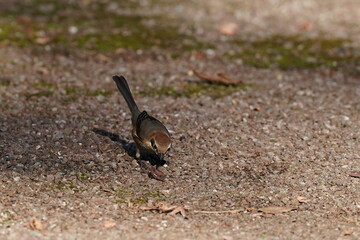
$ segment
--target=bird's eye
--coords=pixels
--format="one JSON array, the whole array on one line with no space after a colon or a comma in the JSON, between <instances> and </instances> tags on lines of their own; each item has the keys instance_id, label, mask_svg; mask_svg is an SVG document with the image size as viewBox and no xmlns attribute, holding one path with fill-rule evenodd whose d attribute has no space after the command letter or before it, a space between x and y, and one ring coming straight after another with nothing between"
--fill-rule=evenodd
<instances>
[{"instance_id":1,"label":"bird's eye","mask_svg":"<svg viewBox=\"0 0 360 240\"><path fill-rule=\"evenodd\" d=\"M156 144L154 139L151 139L151 142L152 148L156 150L157 148Z\"/></svg>"},{"instance_id":2,"label":"bird's eye","mask_svg":"<svg viewBox=\"0 0 360 240\"><path fill-rule=\"evenodd\" d=\"M166 152L169 152L171 148L169 147Z\"/></svg>"}]
</instances>

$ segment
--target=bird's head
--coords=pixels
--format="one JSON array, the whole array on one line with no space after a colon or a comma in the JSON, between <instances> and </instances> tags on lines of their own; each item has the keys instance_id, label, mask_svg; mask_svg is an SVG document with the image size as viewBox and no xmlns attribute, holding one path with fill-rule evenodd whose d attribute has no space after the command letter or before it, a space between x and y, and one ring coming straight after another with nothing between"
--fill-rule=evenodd
<instances>
[{"instance_id":1,"label":"bird's head","mask_svg":"<svg viewBox=\"0 0 360 240\"><path fill-rule=\"evenodd\" d=\"M150 141L152 150L154 151L161 161L164 157L166 153L170 150L172 142L170 138L166 133L162 132L155 132L151 137Z\"/></svg>"}]
</instances>

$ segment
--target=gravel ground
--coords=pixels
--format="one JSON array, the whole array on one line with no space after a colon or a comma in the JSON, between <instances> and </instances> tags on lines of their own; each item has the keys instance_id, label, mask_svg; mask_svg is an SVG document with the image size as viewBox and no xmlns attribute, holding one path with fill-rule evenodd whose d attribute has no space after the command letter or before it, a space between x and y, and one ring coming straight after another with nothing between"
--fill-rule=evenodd
<instances>
[{"instance_id":1,"label":"gravel ground","mask_svg":"<svg viewBox=\"0 0 360 240\"><path fill-rule=\"evenodd\" d=\"M331 37L345 37L358 44L360 3L356 1L283 1L229 1L217 1L175 2L151 5L144 0L137 12L151 14L160 13L192 23L196 37L206 39L217 45L216 51L187 52L174 59L168 49L153 49L144 51L125 49L114 52L102 53L82 50L66 53L39 50L30 46L24 48L8 45L0 47L0 189L0 239L7 239L211 239L360 239L360 179L349 175L352 171L360 171L360 78L342 69L315 68L283 71L276 68L258 69L236 61L231 61L221 55L235 46L217 31L222 22L237 22L239 27L234 35L262 37L273 34L303 34L309 36L324 34ZM162 169L168 178L163 182L149 178L127 151L132 145L129 110L110 77L115 74L121 74L127 77L139 106L164 122L171 132L174 141L172 150L167 158L168 162ZM223 97L214 98L206 94L174 97L167 94L147 94L151 89L169 86L182 90L191 82L199 80L190 71L189 64L209 74L221 72L252 85ZM186 218L153 211L144 211L141 207L161 201L169 205L187 206ZM293 208L288 213L265 214L257 209L276 206ZM180 25L186 33L188 24Z\"/></svg>"}]
</instances>

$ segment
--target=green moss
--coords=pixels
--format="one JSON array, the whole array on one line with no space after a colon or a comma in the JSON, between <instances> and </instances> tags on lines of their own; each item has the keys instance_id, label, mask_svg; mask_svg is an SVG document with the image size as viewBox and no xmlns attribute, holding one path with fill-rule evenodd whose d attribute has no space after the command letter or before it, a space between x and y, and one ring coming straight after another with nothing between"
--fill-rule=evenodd
<instances>
[{"instance_id":1,"label":"green moss","mask_svg":"<svg viewBox=\"0 0 360 240\"><path fill-rule=\"evenodd\" d=\"M54 185L54 187L55 189L60 190L73 190L77 189L77 187L73 181L60 181L58 182Z\"/></svg>"},{"instance_id":2,"label":"green moss","mask_svg":"<svg viewBox=\"0 0 360 240\"><path fill-rule=\"evenodd\" d=\"M63 103L68 103L75 102L79 99L75 96L68 96L70 97L65 97L62 99Z\"/></svg>"},{"instance_id":3,"label":"green moss","mask_svg":"<svg viewBox=\"0 0 360 240\"><path fill-rule=\"evenodd\" d=\"M86 93L87 96L104 96L104 97L108 96L112 94L112 92L104 90L96 89L98 90L87 90Z\"/></svg>"},{"instance_id":4,"label":"green moss","mask_svg":"<svg viewBox=\"0 0 360 240\"><path fill-rule=\"evenodd\" d=\"M125 203L134 196L134 191L130 190L122 189L118 189L115 194L118 198L116 201L116 203Z\"/></svg>"},{"instance_id":5,"label":"green moss","mask_svg":"<svg viewBox=\"0 0 360 240\"><path fill-rule=\"evenodd\" d=\"M187 97L195 96L206 95L210 96L214 98L219 98L233 94L235 92L245 89L245 88L253 86L254 85L249 84L233 85L227 85L208 83L188 83L185 89L183 94Z\"/></svg>"},{"instance_id":6,"label":"green moss","mask_svg":"<svg viewBox=\"0 0 360 240\"><path fill-rule=\"evenodd\" d=\"M64 103L68 103L77 101L78 97L78 95L77 95L79 91L80 90L72 87L67 86L66 88L65 86L65 91L63 92L63 96L62 100Z\"/></svg>"},{"instance_id":7,"label":"green moss","mask_svg":"<svg viewBox=\"0 0 360 240\"><path fill-rule=\"evenodd\" d=\"M147 199L139 198L137 199L130 199L130 202L134 204L137 204L142 205L147 203Z\"/></svg>"},{"instance_id":8,"label":"green moss","mask_svg":"<svg viewBox=\"0 0 360 240\"><path fill-rule=\"evenodd\" d=\"M262 68L277 67L281 69L308 68L322 67L335 68L341 64L353 61L356 56L354 54L354 49L346 46L350 40L342 39L310 38L306 38L299 36L289 36L275 35L264 39L256 41L251 41L237 40L233 42L241 48L241 50L229 56L230 59L242 59L244 63L257 67Z\"/></svg>"},{"instance_id":9,"label":"green moss","mask_svg":"<svg viewBox=\"0 0 360 240\"><path fill-rule=\"evenodd\" d=\"M62 100L64 103L75 102L79 97L80 96L88 96L93 97L102 96L106 97L112 94L112 92L110 91L105 90L101 89L89 90L91 89L82 89L74 87L71 87L67 86L62 92L62 96L63 96Z\"/></svg>"},{"instance_id":10,"label":"green moss","mask_svg":"<svg viewBox=\"0 0 360 240\"><path fill-rule=\"evenodd\" d=\"M145 96L152 97L167 96L176 98L179 97L184 96L189 98L195 96L208 95L215 99L218 98L233 94L235 92L245 89L245 88L255 86L251 84L231 85L227 85L211 83L199 82L195 83L187 83L182 90L178 90L171 86L165 86L156 88L152 88L145 91L141 91L136 93Z\"/></svg>"},{"instance_id":11,"label":"green moss","mask_svg":"<svg viewBox=\"0 0 360 240\"><path fill-rule=\"evenodd\" d=\"M10 79L6 78L1 78L0 76L0 86L5 86L5 87L10 85Z\"/></svg>"},{"instance_id":12,"label":"green moss","mask_svg":"<svg viewBox=\"0 0 360 240\"><path fill-rule=\"evenodd\" d=\"M0 43L1 43L5 45L15 45L19 47L23 47L27 46L32 43L28 36L27 35L23 27L12 19L5 21L4 20L0 18Z\"/></svg>"},{"instance_id":13,"label":"green moss","mask_svg":"<svg viewBox=\"0 0 360 240\"><path fill-rule=\"evenodd\" d=\"M158 191L149 191L145 193L144 192L144 196L150 198L154 198L161 199L165 196L163 194Z\"/></svg>"},{"instance_id":14,"label":"green moss","mask_svg":"<svg viewBox=\"0 0 360 240\"><path fill-rule=\"evenodd\" d=\"M164 19L164 17L155 16L149 17L134 15L136 16L113 16L111 21L106 21L111 28L105 31L100 31L96 33L84 34L74 38L78 47L93 50L106 52L109 51L113 51L120 48L133 49L147 49L155 46L166 49L172 49L176 51L190 51L196 49L203 49L210 46L197 40L193 37L189 35L179 33L177 28L168 24L163 24L169 22L169 19ZM149 26L143 23L150 22L148 21L153 21L154 25Z\"/></svg>"},{"instance_id":15,"label":"green moss","mask_svg":"<svg viewBox=\"0 0 360 240\"><path fill-rule=\"evenodd\" d=\"M104 52L113 51L119 48L127 48L134 49L149 48L151 45L151 43L143 39L133 35L129 36L122 36L119 34L106 34L100 33L98 34L89 34L80 36L75 39L77 47Z\"/></svg>"},{"instance_id":16,"label":"green moss","mask_svg":"<svg viewBox=\"0 0 360 240\"><path fill-rule=\"evenodd\" d=\"M32 84L33 87L40 88L53 88L57 87L52 83L48 82L39 82Z\"/></svg>"},{"instance_id":17,"label":"green moss","mask_svg":"<svg viewBox=\"0 0 360 240\"><path fill-rule=\"evenodd\" d=\"M69 95L77 93L77 89L70 87L65 87L65 95Z\"/></svg>"},{"instance_id":18,"label":"green moss","mask_svg":"<svg viewBox=\"0 0 360 240\"><path fill-rule=\"evenodd\" d=\"M1 225L6 224L7 224L12 221L14 217L12 213L11 212L7 210L4 210L0 212L0 223Z\"/></svg>"},{"instance_id":19,"label":"green moss","mask_svg":"<svg viewBox=\"0 0 360 240\"><path fill-rule=\"evenodd\" d=\"M75 175L77 179L77 180L81 181L85 181L89 180L89 177L87 173L76 172Z\"/></svg>"},{"instance_id":20,"label":"green moss","mask_svg":"<svg viewBox=\"0 0 360 240\"><path fill-rule=\"evenodd\" d=\"M31 94L29 93L25 94L26 99L29 99L34 97L36 98L45 97L49 97L53 95L53 91L38 91L40 92L32 93Z\"/></svg>"},{"instance_id":21,"label":"green moss","mask_svg":"<svg viewBox=\"0 0 360 240\"><path fill-rule=\"evenodd\" d=\"M175 21L161 16L135 15L119 15L108 11L105 3L92 2L86 6L77 2L41 0L43 1L30 1L19 3L15 9L4 9L0 18L0 43L22 47L27 46L37 46L36 40L38 32L42 32L51 37L50 45L55 49L59 48L71 50L79 48L104 52L113 51L119 48L132 49L148 49L154 46L180 52L208 48L209 45L199 41L190 34L184 34L179 32ZM69 26L77 26L78 32L72 35L68 32ZM136 4L126 4L121 2L117 3L123 7L140 7ZM30 21L15 21L22 16L31 16Z\"/></svg>"}]
</instances>

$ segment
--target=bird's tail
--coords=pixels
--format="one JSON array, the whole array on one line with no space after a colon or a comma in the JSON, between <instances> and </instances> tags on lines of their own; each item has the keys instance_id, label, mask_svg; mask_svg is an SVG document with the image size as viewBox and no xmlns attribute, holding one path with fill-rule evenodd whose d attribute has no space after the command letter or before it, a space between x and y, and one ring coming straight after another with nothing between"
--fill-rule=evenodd
<instances>
[{"instance_id":1,"label":"bird's tail","mask_svg":"<svg viewBox=\"0 0 360 240\"><path fill-rule=\"evenodd\" d=\"M140 113L140 112L136 103L131 93L130 89L126 80L123 76L114 76L112 77L116 84L119 90L123 96L127 103L132 115L132 120L133 124L137 119Z\"/></svg>"}]
</instances>

